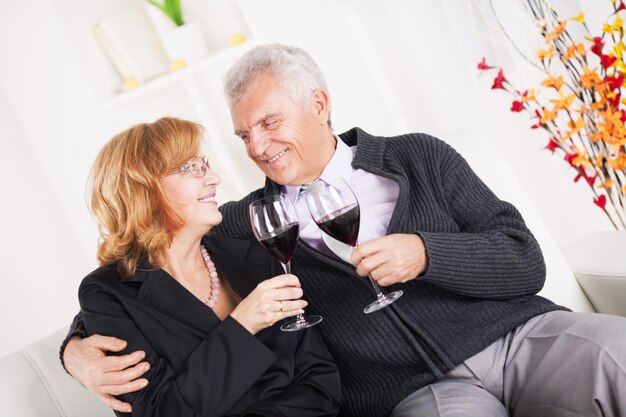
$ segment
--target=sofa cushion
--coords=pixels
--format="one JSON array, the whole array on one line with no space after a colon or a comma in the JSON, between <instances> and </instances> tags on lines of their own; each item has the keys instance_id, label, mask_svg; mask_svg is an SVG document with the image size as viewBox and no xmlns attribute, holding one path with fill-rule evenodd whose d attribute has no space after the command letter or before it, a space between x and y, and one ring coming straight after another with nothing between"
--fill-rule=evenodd
<instances>
[{"instance_id":1,"label":"sofa cushion","mask_svg":"<svg viewBox=\"0 0 626 417\"><path fill-rule=\"evenodd\" d=\"M2 404L3 415L26 417L111 417L115 414L87 390L67 374L60 364L58 350L61 342L67 333L68 328L64 327L19 351L0 359L0 404Z\"/></svg>"}]
</instances>

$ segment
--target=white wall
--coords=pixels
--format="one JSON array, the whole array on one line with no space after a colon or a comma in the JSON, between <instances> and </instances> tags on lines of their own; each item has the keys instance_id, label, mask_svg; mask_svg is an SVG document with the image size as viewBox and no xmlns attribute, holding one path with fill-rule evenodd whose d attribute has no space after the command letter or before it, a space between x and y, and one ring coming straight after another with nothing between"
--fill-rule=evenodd
<instances>
[{"instance_id":1,"label":"white wall","mask_svg":"<svg viewBox=\"0 0 626 417\"><path fill-rule=\"evenodd\" d=\"M593 231L611 229L611 224L601 210L593 204L591 193L583 182L573 184L575 174L563 160L542 149L548 143L548 136L542 131L528 128L533 123L527 114L510 112L512 97L506 93L489 89L495 72L479 77L476 65L484 55L490 63L504 67L507 78L521 89L538 84L542 78L514 52L513 48L497 29L486 0L445 1L437 2L396 0L390 9L384 0L351 1L368 30L369 42L376 51L390 80L393 93L404 112L410 130L423 131L445 138L445 132L471 126L502 152L559 246L563 246L575 239ZM532 43L531 36L536 32L525 25L522 1L493 0L497 12L513 39L532 57L541 43ZM590 25L599 33L599 21L605 18L609 5L587 0L578 2L553 0L553 4L560 6L564 17L575 16L578 10L585 10Z\"/></svg>"},{"instance_id":2,"label":"white wall","mask_svg":"<svg viewBox=\"0 0 626 417\"><path fill-rule=\"evenodd\" d=\"M0 219L0 275L2 290L0 294L0 332L3 336L0 342L0 357L21 346L66 324L78 308L76 292L81 276L92 267L82 254L82 250L73 231L72 223L51 190L49 181L37 161L22 129L3 92L0 89L0 124L2 131L0 142L0 175L2 187L2 205Z\"/></svg>"},{"instance_id":3,"label":"white wall","mask_svg":"<svg viewBox=\"0 0 626 417\"><path fill-rule=\"evenodd\" d=\"M26 160L34 167L32 177L19 174L4 175L2 183L13 181L10 186L29 191L28 198L17 199L12 206L2 205L0 217L9 224L0 248L1 263L13 265L9 280L3 278L5 302L0 303L3 337L0 341L0 356L44 335L70 321L77 309L76 292L79 280L95 267L94 257L97 234L84 202L85 184L89 169L97 151L111 133L111 123L117 125L123 117L134 118L123 106L114 118L105 118L95 93L61 24L58 6L46 0L25 0L12 3L0 16L0 56L18 57L13 61L3 60L0 69L0 87L3 91L2 138L11 137L11 142L3 141L2 157L13 162L2 168L12 167ZM398 131L396 123L399 117L390 107L391 101L379 84L373 72L382 70L371 66L372 52L354 46L363 40L352 29L346 30L344 23L356 18L353 12L342 3L329 0L314 2L289 2L281 0L242 1L243 8L254 24L255 36L264 42L277 41L301 46L309 50L327 74L333 96L333 112L336 129L342 131L357 123L374 132L391 134ZM225 141L234 141L226 108L221 102L221 90L211 76L206 84L215 91L209 100L215 130L208 134ZM50 267L45 274L25 268L34 251L22 244L13 244L35 238L44 244L45 255L36 255L38 261ZM222 188L228 190L229 180L239 176L242 170L226 166L219 172L223 179ZM145 120L153 120L155 106L148 104L145 110ZM45 218L30 210L31 206L45 209ZM176 96L172 96L171 110L177 108ZM353 101L366 93L369 100ZM188 109L188 103L180 102L178 108ZM320 30L318 22L325 22L324 30ZM6 135L10 128L19 134ZM253 165L241 159L240 164ZM352 64L360 69L355 74ZM129 105L129 112L138 110Z\"/></svg>"},{"instance_id":4,"label":"white wall","mask_svg":"<svg viewBox=\"0 0 626 417\"><path fill-rule=\"evenodd\" d=\"M478 79L474 65L490 48L465 19L468 1L440 2L421 0L367 0L240 0L259 41L294 44L309 50L327 76L332 99L334 128L339 132L356 125L376 134L388 135L409 131L425 131L439 136L468 126L502 152L550 233L560 246L591 230L609 228L603 218L586 197L564 189L571 184L561 162L541 151L544 141L531 133L523 116L508 114L509 99L490 91L488 81ZM4 5L0 18L0 156L0 168L2 188L0 258L2 275L0 356L38 338L71 320L77 307L75 294L79 280L95 266L94 256L96 233L84 203L84 186L90 164L113 128L94 99L95 95L54 12L52 0L23 0ZM208 132L230 141L228 112L216 92L211 106L217 132ZM238 176L238 170L225 168L221 177ZM577 201L567 208L562 201ZM587 215L585 224L574 221ZM213 80L206 85L219 89ZM479 25L482 18L474 16Z\"/></svg>"}]
</instances>

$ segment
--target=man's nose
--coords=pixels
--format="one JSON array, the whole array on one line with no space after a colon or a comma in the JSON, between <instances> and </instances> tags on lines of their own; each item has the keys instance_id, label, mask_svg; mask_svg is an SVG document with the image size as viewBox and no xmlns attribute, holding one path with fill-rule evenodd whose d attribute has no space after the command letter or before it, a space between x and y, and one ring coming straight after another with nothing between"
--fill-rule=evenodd
<instances>
[{"instance_id":1,"label":"man's nose","mask_svg":"<svg viewBox=\"0 0 626 417\"><path fill-rule=\"evenodd\" d=\"M252 153L256 157L261 157L265 152L268 148L271 143L271 140L268 135L267 135L262 132L250 132L249 143Z\"/></svg>"}]
</instances>

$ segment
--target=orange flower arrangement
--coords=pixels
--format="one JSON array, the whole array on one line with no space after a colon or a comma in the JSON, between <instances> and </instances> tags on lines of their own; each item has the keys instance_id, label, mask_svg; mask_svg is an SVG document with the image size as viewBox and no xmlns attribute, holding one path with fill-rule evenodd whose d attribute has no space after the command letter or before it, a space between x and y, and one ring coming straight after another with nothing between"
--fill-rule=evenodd
<instances>
[{"instance_id":1,"label":"orange flower arrangement","mask_svg":"<svg viewBox=\"0 0 626 417\"><path fill-rule=\"evenodd\" d=\"M531 127L544 129L550 136L546 149L563 156L565 161L576 171L574 182L584 179L594 194L593 202L603 210L617 230L626 230L626 98L622 98L625 88L624 81L626 74L623 10L626 10L623 0L612 0L613 10L600 36L591 36L582 13L570 19L561 19L553 9L546 6L545 0L527 0L527 4L547 45L538 51L536 57L546 77L538 87L521 91L515 88L506 78L502 69L488 64L483 57L477 68L482 72L498 70L491 89L503 89L515 97L510 110L514 112L528 112L535 121ZM577 25L586 35L577 42L568 29L569 25Z\"/></svg>"}]
</instances>

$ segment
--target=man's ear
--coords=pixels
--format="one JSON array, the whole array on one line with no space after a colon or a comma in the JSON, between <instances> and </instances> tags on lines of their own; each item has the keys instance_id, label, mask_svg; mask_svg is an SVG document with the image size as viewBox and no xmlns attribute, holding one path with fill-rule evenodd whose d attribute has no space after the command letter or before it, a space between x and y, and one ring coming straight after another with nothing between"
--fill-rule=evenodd
<instances>
[{"instance_id":1,"label":"man's ear","mask_svg":"<svg viewBox=\"0 0 626 417\"><path fill-rule=\"evenodd\" d=\"M314 111L316 116L319 120L321 125L327 125L329 117L329 97L327 92L323 89L319 89L314 91L313 96L313 100L312 102Z\"/></svg>"}]
</instances>

